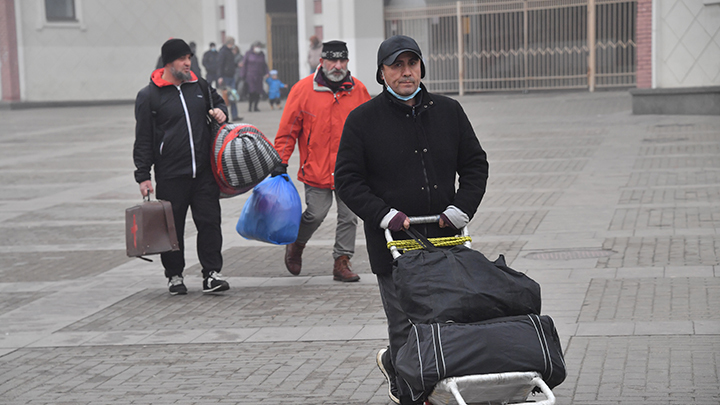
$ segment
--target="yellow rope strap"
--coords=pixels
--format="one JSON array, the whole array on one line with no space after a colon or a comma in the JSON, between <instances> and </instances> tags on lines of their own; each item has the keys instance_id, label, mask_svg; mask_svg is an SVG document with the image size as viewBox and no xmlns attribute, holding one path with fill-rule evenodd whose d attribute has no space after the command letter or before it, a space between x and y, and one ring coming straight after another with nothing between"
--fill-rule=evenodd
<instances>
[{"instance_id":1,"label":"yellow rope strap","mask_svg":"<svg viewBox=\"0 0 720 405\"><path fill-rule=\"evenodd\" d=\"M433 245L438 246L451 246L460 245L464 243L473 240L468 235L463 237L452 237L430 238L428 239ZM407 240L396 240L387 243L388 250L392 246L396 246L400 250L414 250L421 249L421 247L414 239Z\"/></svg>"}]
</instances>

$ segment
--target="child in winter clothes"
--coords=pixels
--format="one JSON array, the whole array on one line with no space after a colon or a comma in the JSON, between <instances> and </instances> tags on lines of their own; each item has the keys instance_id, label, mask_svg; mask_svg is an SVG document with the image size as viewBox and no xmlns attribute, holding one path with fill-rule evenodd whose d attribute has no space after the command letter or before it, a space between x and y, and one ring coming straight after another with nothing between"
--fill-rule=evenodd
<instances>
[{"instance_id":1,"label":"child in winter clothes","mask_svg":"<svg viewBox=\"0 0 720 405\"><path fill-rule=\"evenodd\" d=\"M268 92L269 102L272 109L274 109L274 105L277 104L279 109L281 108L280 103L281 97L280 88L286 88L287 86L278 79L278 74L277 70L271 70L269 73L269 77L265 78L268 85Z\"/></svg>"}]
</instances>

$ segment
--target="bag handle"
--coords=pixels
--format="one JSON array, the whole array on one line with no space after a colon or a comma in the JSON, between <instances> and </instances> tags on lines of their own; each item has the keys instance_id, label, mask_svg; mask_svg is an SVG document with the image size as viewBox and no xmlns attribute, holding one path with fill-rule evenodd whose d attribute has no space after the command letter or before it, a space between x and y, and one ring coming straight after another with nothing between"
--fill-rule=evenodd
<instances>
[{"instance_id":1,"label":"bag handle","mask_svg":"<svg viewBox=\"0 0 720 405\"><path fill-rule=\"evenodd\" d=\"M421 233L416 229L412 227L407 228L409 229L404 229L404 232L417 242L422 248L430 252L434 252L439 250L433 243L428 240L428 238Z\"/></svg>"},{"instance_id":2,"label":"bag handle","mask_svg":"<svg viewBox=\"0 0 720 405\"><path fill-rule=\"evenodd\" d=\"M209 102L210 106L210 110L214 109L214 104L212 96L211 88L210 84L206 82L207 84L207 89Z\"/></svg>"}]
</instances>

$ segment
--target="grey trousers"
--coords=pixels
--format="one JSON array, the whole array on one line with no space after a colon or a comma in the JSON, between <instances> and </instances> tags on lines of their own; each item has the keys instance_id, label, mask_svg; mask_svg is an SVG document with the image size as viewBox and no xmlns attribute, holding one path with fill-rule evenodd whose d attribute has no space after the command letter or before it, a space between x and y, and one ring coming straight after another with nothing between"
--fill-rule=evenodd
<instances>
[{"instance_id":1,"label":"grey trousers","mask_svg":"<svg viewBox=\"0 0 720 405\"><path fill-rule=\"evenodd\" d=\"M296 242L301 243L307 243L326 217L332 205L333 193L337 204L337 222L335 236L335 242L333 250L333 258L336 259L341 256L345 255L351 258L354 254L355 248L356 230L358 222L357 216L338 198L334 190L318 188L305 184L305 192L306 208L302 215L298 235Z\"/></svg>"}]
</instances>

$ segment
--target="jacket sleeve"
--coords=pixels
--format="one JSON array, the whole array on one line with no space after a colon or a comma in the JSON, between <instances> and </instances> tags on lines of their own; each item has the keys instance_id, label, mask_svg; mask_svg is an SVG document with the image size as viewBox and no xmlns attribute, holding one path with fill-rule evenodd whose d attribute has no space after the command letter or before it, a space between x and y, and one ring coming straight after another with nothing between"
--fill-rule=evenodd
<instances>
[{"instance_id":1,"label":"jacket sleeve","mask_svg":"<svg viewBox=\"0 0 720 405\"><path fill-rule=\"evenodd\" d=\"M136 121L135 134L135 139L133 151L133 158L136 169L134 175L136 182L140 183L151 179L150 171L153 164L153 152L154 122L151 111L149 92L149 88L145 87L138 92L135 104L135 117Z\"/></svg>"},{"instance_id":2,"label":"jacket sleeve","mask_svg":"<svg viewBox=\"0 0 720 405\"><path fill-rule=\"evenodd\" d=\"M355 109L349 115L345 123L336 160L335 173L335 188L341 200L357 215L366 223L379 227L381 219L390 211L391 207L382 199L374 193L366 180L368 176L367 164L365 157L368 152L366 143L363 139L361 127L362 120L367 118L360 116Z\"/></svg>"},{"instance_id":3,"label":"jacket sleeve","mask_svg":"<svg viewBox=\"0 0 720 405\"><path fill-rule=\"evenodd\" d=\"M459 111L460 144L457 160L457 170L459 178L459 186L454 197L453 204L465 213L472 219L486 191L487 180L489 171L489 166L486 153L481 146L469 120L461 106L455 100L456 107Z\"/></svg>"},{"instance_id":4,"label":"jacket sleeve","mask_svg":"<svg viewBox=\"0 0 720 405\"><path fill-rule=\"evenodd\" d=\"M284 107L283 112L278 131L275 137L274 146L281 158L283 164L287 164L294 150L296 142L302 131L303 127L302 95L300 90L301 84L295 84L289 94Z\"/></svg>"}]
</instances>

